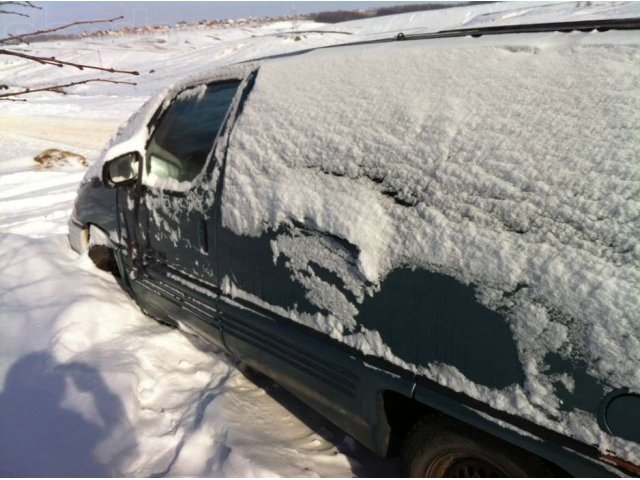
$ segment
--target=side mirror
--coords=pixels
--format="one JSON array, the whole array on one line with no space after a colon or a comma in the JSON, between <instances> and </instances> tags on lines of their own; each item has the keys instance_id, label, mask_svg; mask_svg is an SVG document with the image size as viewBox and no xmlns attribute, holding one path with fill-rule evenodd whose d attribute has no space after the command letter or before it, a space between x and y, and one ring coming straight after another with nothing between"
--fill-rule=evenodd
<instances>
[{"instance_id":1,"label":"side mirror","mask_svg":"<svg viewBox=\"0 0 640 480\"><path fill-rule=\"evenodd\" d=\"M105 186L110 187L122 186L133 182L137 179L140 157L139 153L135 152L131 152L120 156L105 163L103 169L103 182Z\"/></svg>"}]
</instances>

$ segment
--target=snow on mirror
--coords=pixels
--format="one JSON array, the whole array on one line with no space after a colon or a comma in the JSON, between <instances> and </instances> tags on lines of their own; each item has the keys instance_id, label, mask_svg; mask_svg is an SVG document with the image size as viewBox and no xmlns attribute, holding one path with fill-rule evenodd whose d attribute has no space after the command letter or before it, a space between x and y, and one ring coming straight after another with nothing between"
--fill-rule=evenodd
<instances>
[{"instance_id":1,"label":"snow on mirror","mask_svg":"<svg viewBox=\"0 0 640 480\"><path fill-rule=\"evenodd\" d=\"M138 167L139 163L139 154L132 152L116 158L106 164L105 173L105 184L114 186L137 178Z\"/></svg>"}]
</instances>

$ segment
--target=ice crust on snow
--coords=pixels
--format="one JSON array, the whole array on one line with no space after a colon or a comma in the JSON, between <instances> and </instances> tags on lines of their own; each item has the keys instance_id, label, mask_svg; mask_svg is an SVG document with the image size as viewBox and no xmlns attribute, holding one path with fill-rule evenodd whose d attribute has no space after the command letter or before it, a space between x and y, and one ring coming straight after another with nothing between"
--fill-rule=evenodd
<instances>
[{"instance_id":1,"label":"ice crust on snow","mask_svg":"<svg viewBox=\"0 0 640 480\"><path fill-rule=\"evenodd\" d=\"M499 393L475 386L445 365L416 365L408 367L506 409L634 458L640 458L637 448L603 436L592 417L576 411L554 426L548 419L561 416L553 382L560 380L545 373L544 357L549 351L586 361L589 373L611 388L627 387L640 392L640 323L640 281L638 239L640 231L640 48L633 34L555 34L485 40L432 41L349 48L348 52L323 51L264 63L230 140L223 198L223 224L239 234L256 236L281 224L304 223L345 240L358 249L357 266L346 262L337 251L308 238L282 237L273 242L274 259L284 254L293 277L306 287L308 299L317 306L336 313L340 326L334 337L353 324L358 307L313 273L312 258L338 275L360 303L364 294L372 294L392 269L408 265L448 274L467 284L476 284L478 301L495 310L506 311L527 379L525 386ZM399 363L374 332L361 332L341 339L361 349Z\"/></svg>"}]
</instances>

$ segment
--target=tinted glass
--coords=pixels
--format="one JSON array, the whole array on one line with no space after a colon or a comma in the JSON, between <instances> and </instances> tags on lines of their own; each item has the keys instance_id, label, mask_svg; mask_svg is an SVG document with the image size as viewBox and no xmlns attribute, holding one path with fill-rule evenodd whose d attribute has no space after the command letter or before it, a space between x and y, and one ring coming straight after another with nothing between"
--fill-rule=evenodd
<instances>
[{"instance_id":1,"label":"tinted glass","mask_svg":"<svg viewBox=\"0 0 640 480\"><path fill-rule=\"evenodd\" d=\"M200 172L204 166L208 155L240 82L236 81L222 84L214 84L185 90L179 94L164 114L152 137L147 150L147 171L159 177L172 178L181 181L192 181Z\"/></svg>"}]
</instances>

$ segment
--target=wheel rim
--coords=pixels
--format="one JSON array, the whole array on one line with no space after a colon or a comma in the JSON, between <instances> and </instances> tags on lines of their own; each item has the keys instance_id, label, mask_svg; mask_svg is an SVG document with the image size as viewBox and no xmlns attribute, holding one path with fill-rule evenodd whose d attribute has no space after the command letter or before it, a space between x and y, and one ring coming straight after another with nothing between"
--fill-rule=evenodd
<instances>
[{"instance_id":1,"label":"wheel rim","mask_svg":"<svg viewBox=\"0 0 640 480\"><path fill-rule=\"evenodd\" d=\"M425 475L426 477L449 478L484 478L507 477L506 472L485 458L477 456L471 456L460 453L460 454L453 453L441 456L432 462L427 468Z\"/></svg>"}]
</instances>

